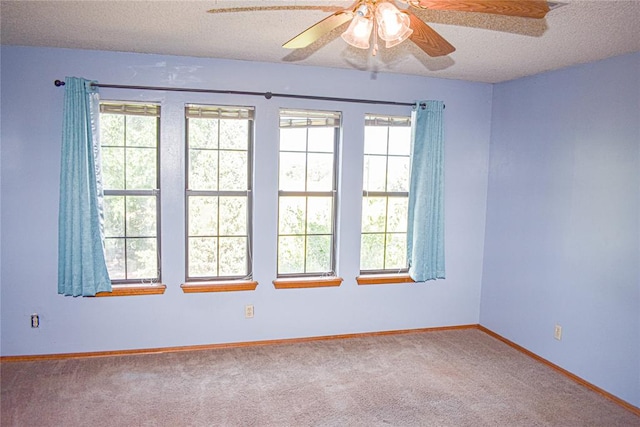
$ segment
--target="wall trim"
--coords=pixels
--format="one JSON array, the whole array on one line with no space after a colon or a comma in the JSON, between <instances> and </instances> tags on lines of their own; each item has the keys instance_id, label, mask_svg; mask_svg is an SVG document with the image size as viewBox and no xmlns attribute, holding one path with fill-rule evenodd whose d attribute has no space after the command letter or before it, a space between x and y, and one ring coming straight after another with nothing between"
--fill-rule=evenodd
<instances>
[{"instance_id":1,"label":"wall trim","mask_svg":"<svg viewBox=\"0 0 640 427\"><path fill-rule=\"evenodd\" d=\"M197 351L204 350L238 348L246 347L291 344L319 341L356 338L391 335L452 330L469 329L477 329L477 324L449 326L415 329L382 331L359 333L280 339L240 342L169 347L124 350L70 353L31 355L1 356L0 363L52 360L121 356L126 355L137 355L163 353Z\"/></svg>"},{"instance_id":2,"label":"wall trim","mask_svg":"<svg viewBox=\"0 0 640 427\"><path fill-rule=\"evenodd\" d=\"M360 333L268 340L185 346L125 350L34 355L0 356L0 363L7 363L52 360L73 359L151 354L194 351L262 346L290 344L321 341L369 337L454 330L476 329L500 341L526 355L560 373L577 383L595 392L637 415L640 416L640 408L602 389L561 367L479 324L461 325L401 330L396 330Z\"/></svg>"},{"instance_id":3,"label":"wall trim","mask_svg":"<svg viewBox=\"0 0 640 427\"><path fill-rule=\"evenodd\" d=\"M536 354L500 335L481 325L476 325L477 329L489 335L539 362L564 375L575 382L597 393L619 405L639 416L640 416L640 408L639 408L624 400L602 389L561 367Z\"/></svg>"}]
</instances>

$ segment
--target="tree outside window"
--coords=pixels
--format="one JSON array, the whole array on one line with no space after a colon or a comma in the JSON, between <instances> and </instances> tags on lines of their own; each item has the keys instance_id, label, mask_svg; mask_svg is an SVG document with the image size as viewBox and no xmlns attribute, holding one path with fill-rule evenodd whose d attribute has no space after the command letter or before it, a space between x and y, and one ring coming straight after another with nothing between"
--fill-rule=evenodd
<instances>
[{"instance_id":1,"label":"tree outside window","mask_svg":"<svg viewBox=\"0 0 640 427\"><path fill-rule=\"evenodd\" d=\"M100 106L100 133L104 198L104 223L106 260L110 278L115 283L131 283L160 281L159 214L159 128L160 106L153 104L102 102Z\"/></svg>"},{"instance_id":2,"label":"tree outside window","mask_svg":"<svg viewBox=\"0 0 640 427\"><path fill-rule=\"evenodd\" d=\"M253 109L245 107L187 105L185 112L186 119L187 163L186 215L187 219L187 280L205 280L245 278L251 275L251 188L253 121Z\"/></svg>"},{"instance_id":3,"label":"tree outside window","mask_svg":"<svg viewBox=\"0 0 640 427\"><path fill-rule=\"evenodd\" d=\"M337 160L336 156L340 124L340 113L322 111L280 110L278 245L277 277L335 275L335 225L337 176L336 169Z\"/></svg>"},{"instance_id":4,"label":"tree outside window","mask_svg":"<svg viewBox=\"0 0 640 427\"><path fill-rule=\"evenodd\" d=\"M365 129L361 252L360 268L362 273L407 272L406 250L408 193L409 185L411 126L409 117L366 115L365 120Z\"/></svg>"}]
</instances>

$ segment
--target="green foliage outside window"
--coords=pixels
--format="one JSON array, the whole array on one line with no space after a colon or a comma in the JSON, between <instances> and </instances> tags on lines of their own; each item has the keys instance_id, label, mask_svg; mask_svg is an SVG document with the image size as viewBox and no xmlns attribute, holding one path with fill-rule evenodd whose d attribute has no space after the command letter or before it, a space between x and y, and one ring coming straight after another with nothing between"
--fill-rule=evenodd
<instances>
[{"instance_id":1,"label":"green foliage outside window","mask_svg":"<svg viewBox=\"0 0 640 427\"><path fill-rule=\"evenodd\" d=\"M335 166L336 162L337 130L340 118L339 113L325 112L281 110L280 121L279 184L278 233L278 276L315 275L334 274L334 239L336 174Z\"/></svg>"},{"instance_id":2,"label":"green foliage outside window","mask_svg":"<svg viewBox=\"0 0 640 427\"><path fill-rule=\"evenodd\" d=\"M249 232L251 151L252 110L240 107L223 107L190 105L186 107L187 127L187 274L189 279L241 278L250 274L250 236Z\"/></svg>"},{"instance_id":3,"label":"green foliage outside window","mask_svg":"<svg viewBox=\"0 0 640 427\"><path fill-rule=\"evenodd\" d=\"M374 272L407 271L406 249L407 215L410 160L410 142L411 130L408 118L381 117L367 116L365 130L362 219L361 252L360 268L362 272Z\"/></svg>"},{"instance_id":4,"label":"green foliage outside window","mask_svg":"<svg viewBox=\"0 0 640 427\"><path fill-rule=\"evenodd\" d=\"M158 121L159 109L155 106L147 106L147 115L140 115L141 106L109 103L101 105L100 128L102 171L104 195L104 216L105 250L107 266L111 280L117 282L155 280L159 280L158 225L157 217L158 161Z\"/></svg>"}]
</instances>

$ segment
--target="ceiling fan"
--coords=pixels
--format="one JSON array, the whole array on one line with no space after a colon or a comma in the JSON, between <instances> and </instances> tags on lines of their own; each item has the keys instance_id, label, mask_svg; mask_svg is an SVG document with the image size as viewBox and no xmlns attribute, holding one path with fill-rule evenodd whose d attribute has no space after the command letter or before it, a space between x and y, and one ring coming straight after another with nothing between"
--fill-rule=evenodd
<instances>
[{"instance_id":1,"label":"ceiling fan","mask_svg":"<svg viewBox=\"0 0 640 427\"><path fill-rule=\"evenodd\" d=\"M357 0L350 8L336 10L330 6L267 6L222 8L209 10L210 13L254 11L259 10L316 10L333 11L334 13L313 25L283 44L284 48L297 49L306 47L338 27L351 21L346 31L342 34L342 38L352 46L363 49L369 49L371 38L373 38L372 54L376 55L378 47L378 37L383 40L387 48L395 46L408 38L427 54L434 57L447 55L455 51L454 47L432 28L411 12L411 8L437 10L484 13L538 19L543 19L550 9L547 0L397 0L406 8L398 9L393 0Z\"/></svg>"}]
</instances>

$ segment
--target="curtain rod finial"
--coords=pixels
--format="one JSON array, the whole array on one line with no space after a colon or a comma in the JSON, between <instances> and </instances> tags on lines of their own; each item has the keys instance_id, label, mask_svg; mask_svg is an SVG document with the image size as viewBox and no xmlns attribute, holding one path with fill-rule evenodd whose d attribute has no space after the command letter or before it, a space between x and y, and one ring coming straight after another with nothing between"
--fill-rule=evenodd
<instances>
[{"instance_id":1,"label":"curtain rod finial","mask_svg":"<svg viewBox=\"0 0 640 427\"><path fill-rule=\"evenodd\" d=\"M65 82L57 79L54 81L54 85L58 87L60 86L64 86L65 84Z\"/></svg>"}]
</instances>

